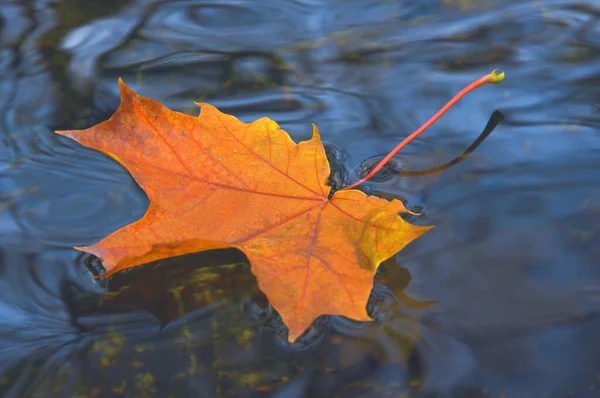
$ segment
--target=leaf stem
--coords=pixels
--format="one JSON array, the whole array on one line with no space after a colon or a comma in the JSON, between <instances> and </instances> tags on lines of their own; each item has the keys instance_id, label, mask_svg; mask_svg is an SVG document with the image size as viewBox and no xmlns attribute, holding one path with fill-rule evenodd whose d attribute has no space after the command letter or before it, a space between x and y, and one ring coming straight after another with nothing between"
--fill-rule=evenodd
<instances>
[{"instance_id":1,"label":"leaf stem","mask_svg":"<svg viewBox=\"0 0 600 398\"><path fill-rule=\"evenodd\" d=\"M498 74L495 69L492 72L474 81L464 88L449 101L434 115L420 127L408 136L381 160L367 175L356 182L341 189L352 189L368 180L376 174L380 170L403 148L429 127L436 121L451 107L463 97L471 91L487 83L498 83L502 81L505 75L504 72Z\"/></svg>"}]
</instances>

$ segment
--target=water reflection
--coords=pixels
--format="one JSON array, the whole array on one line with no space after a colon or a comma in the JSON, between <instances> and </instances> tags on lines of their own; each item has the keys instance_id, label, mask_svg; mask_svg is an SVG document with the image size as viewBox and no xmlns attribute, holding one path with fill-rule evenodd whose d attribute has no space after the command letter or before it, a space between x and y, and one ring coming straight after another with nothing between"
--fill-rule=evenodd
<instances>
[{"instance_id":1,"label":"water reflection","mask_svg":"<svg viewBox=\"0 0 600 398\"><path fill-rule=\"evenodd\" d=\"M7 322L0 329L3 340L0 351L4 360L4 394L20 396L36 395L39 390L64 395L75 393L82 396L115 394L136 395L198 394L236 396L246 396L248 389L258 391L289 390L288 380L307 374L327 374L333 385L323 385L319 378L306 380L302 389L322 394L344 388L347 382L381 367L385 358L394 358L397 364L410 353L416 339L418 323L408 317L392 313L412 304L415 310L428 305L407 298L401 293L411 278L394 263L386 264L383 280L396 280L397 297L386 285L378 285L369 304L370 314L377 320L374 325L327 317L320 318L298 344L288 345L286 329L259 290L244 256L236 251L200 253L162 261L118 274L112 278L106 292L102 291L83 270L81 261L71 258L79 267L59 267L66 257L63 249L59 254L45 251L45 255L27 254L10 258L10 273L3 278L7 295L3 317ZM372 338L382 336L393 350L383 350ZM415 335L410 339L404 337L410 325ZM42 262L45 268L41 273L31 269ZM399 352L398 342L403 342L403 352ZM62 271L60 279L51 274Z\"/></svg>"},{"instance_id":2,"label":"water reflection","mask_svg":"<svg viewBox=\"0 0 600 398\"><path fill-rule=\"evenodd\" d=\"M207 2L203 1L54 2L41 0L0 4L0 362L0 393L4 396L262 396L559 397L595 397L599 388L598 336L600 301L600 241L599 114L590 107L600 101L599 7L596 1L429 0L416 2L326 1ZM207 101L247 122L265 115L279 122L297 141L310 138L312 121L319 127L334 165L331 180L337 184L357 179L364 163L384 155L464 85L495 68L506 70L507 78L500 86L484 87L464 100L395 158L402 171L431 169L464 152L497 108L506 119L467 159L441 173L409 177L393 173L365 188L387 198L398 197L423 213L410 221L438 226L406 249L380 271L368 308L376 321L364 325L336 317L321 317L297 345L287 345L285 328L259 292L243 258L212 259L213 254L150 265L114 277L105 288L95 282L73 245L88 244L143 215L148 200L124 170L104 156L53 134L51 130L83 128L107 118L118 105L117 77L121 75L132 88L186 114L198 114L192 101Z\"/></svg>"}]
</instances>

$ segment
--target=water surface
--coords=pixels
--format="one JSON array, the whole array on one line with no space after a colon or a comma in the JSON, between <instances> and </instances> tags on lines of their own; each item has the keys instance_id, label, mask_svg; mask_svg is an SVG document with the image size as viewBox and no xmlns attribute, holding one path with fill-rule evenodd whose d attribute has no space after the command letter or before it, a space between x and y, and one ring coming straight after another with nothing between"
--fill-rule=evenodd
<instances>
[{"instance_id":1,"label":"water surface","mask_svg":"<svg viewBox=\"0 0 600 398\"><path fill-rule=\"evenodd\" d=\"M0 395L7 397L468 397L597 397L600 385L600 4L596 1L427 0L423 1L344 0L194 1L37 1L4 1L0 8ZM441 173L410 178L389 173L364 187L371 192L424 211L411 222L438 226L382 266L368 308L375 321L362 324L338 317L320 317L297 344L288 345L285 327L259 290L243 255L234 251L201 253L152 264L115 276L107 285L94 281L89 270L93 262L70 247L89 244L142 216L149 202L125 170L107 157L54 134L52 130L86 128L109 117L119 104L117 78L121 76L132 89L190 115L199 113L193 101L206 101L247 122L263 116L276 120L297 142L311 137L311 123L318 125L341 181L354 182L363 167L379 159L466 84L498 67L508 75L501 85L487 85L473 93L395 158L395 168L406 171L433 168L457 156L474 141L495 110L505 119L471 156Z\"/></svg>"}]
</instances>

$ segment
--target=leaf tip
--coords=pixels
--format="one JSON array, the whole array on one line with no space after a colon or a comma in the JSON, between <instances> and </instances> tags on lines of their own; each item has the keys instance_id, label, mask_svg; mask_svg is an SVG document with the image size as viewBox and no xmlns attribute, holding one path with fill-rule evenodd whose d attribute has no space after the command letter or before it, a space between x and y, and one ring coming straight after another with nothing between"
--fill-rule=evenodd
<instances>
[{"instance_id":1,"label":"leaf tip","mask_svg":"<svg viewBox=\"0 0 600 398\"><path fill-rule=\"evenodd\" d=\"M320 134L317 127L313 122L312 125L313 134L311 139L320 139Z\"/></svg>"},{"instance_id":2,"label":"leaf tip","mask_svg":"<svg viewBox=\"0 0 600 398\"><path fill-rule=\"evenodd\" d=\"M122 77L119 77L118 80L118 84L121 97L123 97L123 95L127 92L132 90L127 86Z\"/></svg>"},{"instance_id":3,"label":"leaf tip","mask_svg":"<svg viewBox=\"0 0 600 398\"><path fill-rule=\"evenodd\" d=\"M197 101L192 101L194 105L198 106L200 109L200 113L198 116L199 119L203 114L207 114L208 112L215 111L219 112L219 110L215 107L209 104L209 103Z\"/></svg>"},{"instance_id":4,"label":"leaf tip","mask_svg":"<svg viewBox=\"0 0 600 398\"><path fill-rule=\"evenodd\" d=\"M79 142L79 138L82 134L81 133L86 130L55 130L54 133L64 137L66 137L76 141Z\"/></svg>"},{"instance_id":5,"label":"leaf tip","mask_svg":"<svg viewBox=\"0 0 600 398\"><path fill-rule=\"evenodd\" d=\"M123 94L128 91L130 91L129 87L127 86L122 77L119 77L118 79L118 83L119 91L122 98L123 96Z\"/></svg>"}]
</instances>

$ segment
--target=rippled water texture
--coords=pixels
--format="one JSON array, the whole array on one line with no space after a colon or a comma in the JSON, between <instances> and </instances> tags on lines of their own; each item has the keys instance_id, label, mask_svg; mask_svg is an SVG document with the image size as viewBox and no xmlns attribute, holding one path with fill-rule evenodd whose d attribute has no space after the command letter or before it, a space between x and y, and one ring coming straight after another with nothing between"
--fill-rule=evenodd
<instances>
[{"instance_id":1,"label":"rippled water texture","mask_svg":"<svg viewBox=\"0 0 600 398\"><path fill-rule=\"evenodd\" d=\"M436 0L414 1L369 0L105 1L7 1L0 3L0 393L4 397L470 397L598 397L600 389L600 5L597 1ZM424 209L412 222L438 226L382 266L368 309L376 322L360 323L336 317L321 317L296 345L287 344L285 328L258 289L243 255L234 251L202 253L153 264L114 277L107 286L94 281L88 270L95 263L70 247L91 243L144 215L148 200L124 170L108 158L52 133L53 129L85 128L109 117L118 104L118 76L136 90L182 112L198 114L192 101L207 101L247 122L266 115L275 120L297 141L310 138L312 121L318 125L336 167L338 180L355 181L363 165L378 159L423 122L464 85L498 67L506 72L506 81L478 89L396 157L394 170L423 170L449 161L470 145L497 109L506 119L467 159L443 172L419 177L400 177L389 171L365 188L381 196L403 198L409 207Z\"/></svg>"}]
</instances>

